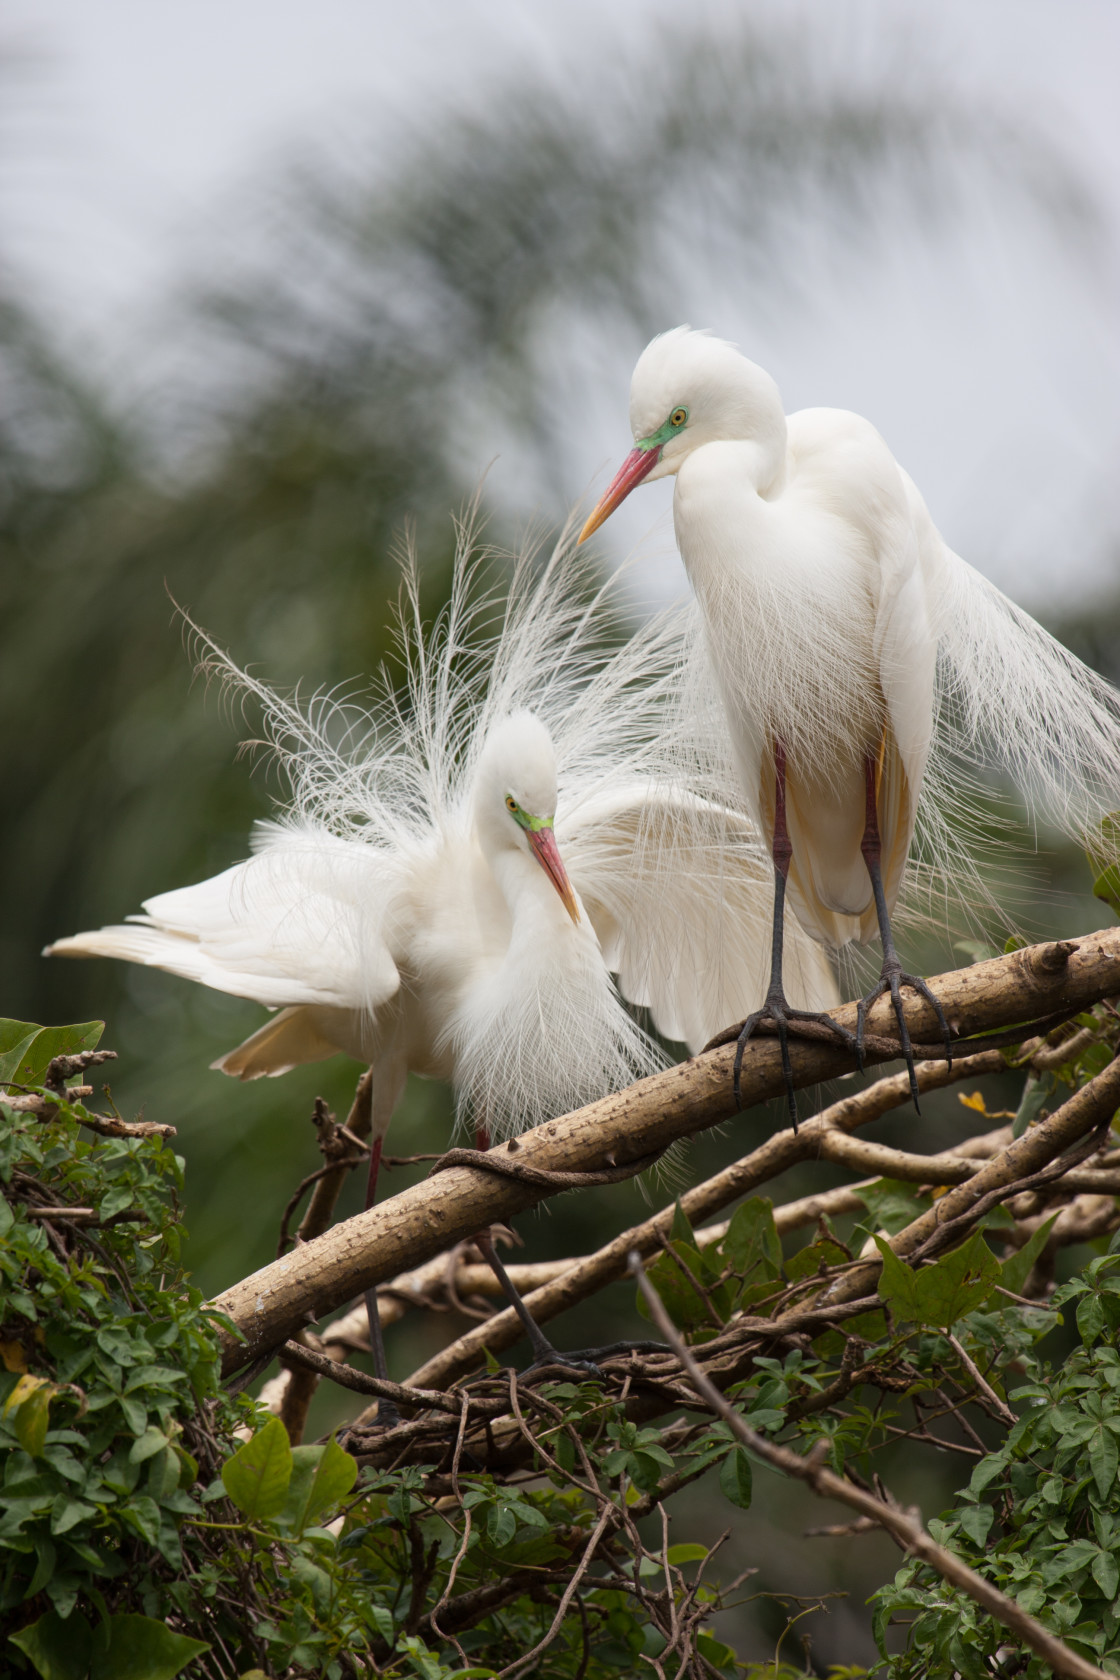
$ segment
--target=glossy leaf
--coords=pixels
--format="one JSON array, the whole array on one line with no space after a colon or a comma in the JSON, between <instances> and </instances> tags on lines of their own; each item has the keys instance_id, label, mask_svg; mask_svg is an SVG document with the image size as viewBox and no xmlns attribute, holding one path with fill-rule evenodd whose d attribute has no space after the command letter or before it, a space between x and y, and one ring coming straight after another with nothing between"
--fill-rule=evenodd
<instances>
[{"instance_id":1,"label":"glossy leaf","mask_svg":"<svg viewBox=\"0 0 1120 1680\"><path fill-rule=\"evenodd\" d=\"M90 1680L173 1680L190 1661L210 1649L210 1644L172 1631L162 1622L138 1614L124 1614L111 1617L94 1630Z\"/></svg>"},{"instance_id":2,"label":"glossy leaf","mask_svg":"<svg viewBox=\"0 0 1120 1680\"><path fill-rule=\"evenodd\" d=\"M25 1654L42 1680L85 1680L89 1672L92 1649L92 1638L90 1626L83 1616L75 1610L65 1619L53 1610L11 1637L9 1641Z\"/></svg>"},{"instance_id":3,"label":"glossy leaf","mask_svg":"<svg viewBox=\"0 0 1120 1680\"><path fill-rule=\"evenodd\" d=\"M721 1468L719 1480L722 1492L732 1503L743 1509L749 1508L753 1494L753 1478L751 1461L746 1449L737 1444L726 1457Z\"/></svg>"},{"instance_id":4,"label":"glossy leaf","mask_svg":"<svg viewBox=\"0 0 1120 1680\"><path fill-rule=\"evenodd\" d=\"M1054 1214L1040 1226L1021 1249L1012 1253L1002 1264L998 1281L1001 1286L1014 1294L1021 1294L1034 1265L1043 1249L1058 1215Z\"/></svg>"},{"instance_id":5,"label":"glossy leaf","mask_svg":"<svg viewBox=\"0 0 1120 1680\"><path fill-rule=\"evenodd\" d=\"M280 1418L275 1417L255 1433L222 1467L222 1482L229 1497L246 1518L253 1521L276 1516L284 1509L293 1469L292 1450L287 1432Z\"/></svg>"},{"instance_id":6,"label":"glossy leaf","mask_svg":"<svg viewBox=\"0 0 1120 1680\"><path fill-rule=\"evenodd\" d=\"M33 1085L42 1083L54 1056L76 1054L96 1047L104 1031L104 1021L92 1021L64 1026L35 1028L30 1035L6 1054L0 1053L0 1084ZM4 1026L22 1028L29 1024L5 1022Z\"/></svg>"},{"instance_id":7,"label":"glossy leaf","mask_svg":"<svg viewBox=\"0 0 1120 1680\"><path fill-rule=\"evenodd\" d=\"M777 1278L780 1273L782 1255L781 1242L775 1226L771 1200L763 1197L750 1197L736 1209L721 1246L723 1256L740 1276L746 1277L758 1267L766 1277Z\"/></svg>"},{"instance_id":8,"label":"glossy leaf","mask_svg":"<svg viewBox=\"0 0 1120 1680\"><path fill-rule=\"evenodd\" d=\"M357 1477L357 1463L333 1438L324 1445L299 1446L292 1449L292 1471L285 1504L277 1520L298 1534L317 1523L321 1516L340 1502L350 1491Z\"/></svg>"}]
</instances>

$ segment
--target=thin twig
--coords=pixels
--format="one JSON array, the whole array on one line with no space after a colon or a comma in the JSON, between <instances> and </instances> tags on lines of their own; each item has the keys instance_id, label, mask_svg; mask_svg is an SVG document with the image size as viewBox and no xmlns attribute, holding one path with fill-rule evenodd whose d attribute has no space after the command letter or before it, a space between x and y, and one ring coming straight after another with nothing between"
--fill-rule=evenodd
<instances>
[{"instance_id":1,"label":"thin twig","mask_svg":"<svg viewBox=\"0 0 1120 1680\"><path fill-rule=\"evenodd\" d=\"M955 1335L946 1331L947 1339L959 1358L963 1367L995 1410L1000 1420L1012 1427L1018 1421L1018 1417L993 1389Z\"/></svg>"},{"instance_id":2,"label":"thin twig","mask_svg":"<svg viewBox=\"0 0 1120 1680\"><path fill-rule=\"evenodd\" d=\"M767 1439L749 1426L701 1370L670 1319L657 1292L646 1276L640 1255L634 1255L630 1267L657 1326L678 1357L697 1394L726 1422L740 1442L771 1467L807 1483L818 1496L836 1498L886 1529L910 1553L964 1592L1053 1668L1065 1680L1107 1680L1103 1671L1081 1658L1012 1600L929 1536L916 1517L863 1490L825 1467L828 1444L823 1436L805 1458Z\"/></svg>"}]
</instances>

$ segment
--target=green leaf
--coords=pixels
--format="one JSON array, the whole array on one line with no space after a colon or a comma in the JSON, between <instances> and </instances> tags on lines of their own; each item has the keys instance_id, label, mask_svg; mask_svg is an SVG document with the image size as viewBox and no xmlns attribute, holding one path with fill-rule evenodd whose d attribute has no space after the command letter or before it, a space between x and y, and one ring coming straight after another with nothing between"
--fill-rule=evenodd
<instances>
[{"instance_id":1,"label":"green leaf","mask_svg":"<svg viewBox=\"0 0 1120 1680\"><path fill-rule=\"evenodd\" d=\"M1018 1109L1012 1124L1012 1136L1017 1139L1022 1136L1057 1092L1058 1084L1052 1072L1041 1075L1029 1074L1025 1082Z\"/></svg>"},{"instance_id":2,"label":"green leaf","mask_svg":"<svg viewBox=\"0 0 1120 1680\"><path fill-rule=\"evenodd\" d=\"M708 1548L698 1543L682 1543L670 1547L666 1555L669 1566L676 1567L685 1563L704 1560L708 1555Z\"/></svg>"},{"instance_id":3,"label":"green leaf","mask_svg":"<svg viewBox=\"0 0 1120 1680\"><path fill-rule=\"evenodd\" d=\"M782 1256L781 1242L774 1223L772 1204L768 1198L750 1197L737 1208L721 1245L722 1256L740 1276L747 1277L755 1268L761 1268L767 1278L776 1278L780 1275Z\"/></svg>"},{"instance_id":4,"label":"green leaf","mask_svg":"<svg viewBox=\"0 0 1120 1680\"><path fill-rule=\"evenodd\" d=\"M1076 1311L1076 1320L1078 1331L1085 1346L1089 1347L1101 1338L1107 1327L1106 1313L1100 1296L1086 1293L1079 1302Z\"/></svg>"},{"instance_id":5,"label":"green leaf","mask_svg":"<svg viewBox=\"0 0 1120 1680\"><path fill-rule=\"evenodd\" d=\"M743 1509L750 1508L753 1491L753 1480L751 1462L746 1449L740 1445L736 1445L724 1460L719 1477L721 1490L732 1503Z\"/></svg>"},{"instance_id":6,"label":"green leaf","mask_svg":"<svg viewBox=\"0 0 1120 1680\"><path fill-rule=\"evenodd\" d=\"M515 1536L517 1525L515 1515L508 1507L496 1506L490 1510L487 1522L487 1535L492 1544L499 1548L506 1546Z\"/></svg>"},{"instance_id":7,"label":"green leaf","mask_svg":"<svg viewBox=\"0 0 1120 1680\"><path fill-rule=\"evenodd\" d=\"M21 1062L36 1038L43 1029L36 1024L0 1018L0 1087L11 1083Z\"/></svg>"},{"instance_id":8,"label":"green leaf","mask_svg":"<svg viewBox=\"0 0 1120 1680\"><path fill-rule=\"evenodd\" d=\"M29 1373L22 1374L5 1401L3 1413L6 1420L11 1414L12 1427L22 1447L33 1458L39 1458L44 1450L49 1421L50 1399L56 1391L55 1387L45 1379Z\"/></svg>"},{"instance_id":9,"label":"green leaf","mask_svg":"<svg viewBox=\"0 0 1120 1680\"><path fill-rule=\"evenodd\" d=\"M277 1521L299 1534L316 1523L322 1514L343 1499L353 1486L357 1476L357 1463L333 1438L326 1445L302 1446L292 1449L292 1473L285 1505Z\"/></svg>"},{"instance_id":10,"label":"green leaf","mask_svg":"<svg viewBox=\"0 0 1120 1680\"><path fill-rule=\"evenodd\" d=\"M32 1663L42 1680L84 1680L88 1673L92 1647L91 1629L83 1616L75 1611L65 1619L52 1610L30 1626L10 1636L10 1640Z\"/></svg>"},{"instance_id":11,"label":"green leaf","mask_svg":"<svg viewBox=\"0 0 1120 1680\"><path fill-rule=\"evenodd\" d=\"M210 1644L174 1632L162 1622L136 1614L125 1614L111 1617L96 1629L93 1636L93 1655L89 1680L173 1680L189 1662L210 1649Z\"/></svg>"},{"instance_id":12,"label":"green leaf","mask_svg":"<svg viewBox=\"0 0 1120 1680\"><path fill-rule=\"evenodd\" d=\"M685 1214L678 1197L674 1205L674 1213L669 1235L672 1242L685 1242L695 1249L696 1245L696 1239L690 1222Z\"/></svg>"},{"instance_id":13,"label":"green leaf","mask_svg":"<svg viewBox=\"0 0 1120 1680\"><path fill-rule=\"evenodd\" d=\"M1021 1294L1032 1269L1043 1249L1058 1215L1055 1214L1036 1230L1024 1247L1013 1253L1002 1263L999 1280L1000 1285L1014 1294Z\"/></svg>"},{"instance_id":14,"label":"green leaf","mask_svg":"<svg viewBox=\"0 0 1120 1680\"><path fill-rule=\"evenodd\" d=\"M959 1514L960 1527L979 1547L983 1547L995 1516L993 1509L986 1505L965 1506Z\"/></svg>"},{"instance_id":15,"label":"green leaf","mask_svg":"<svg viewBox=\"0 0 1120 1680\"><path fill-rule=\"evenodd\" d=\"M1120 1565L1115 1554L1109 1551L1099 1550L1092 1563L1092 1575L1105 1598L1111 1602L1115 1599L1120 1581Z\"/></svg>"},{"instance_id":16,"label":"green leaf","mask_svg":"<svg viewBox=\"0 0 1120 1680\"><path fill-rule=\"evenodd\" d=\"M856 1190L857 1197L868 1209L877 1227L893 1235L915 1219L926 1209L926 1200L915 1195L913 1184L884 1178L871 1185Z\"/></svg>"},{"instance_id":17,"label":"green leaf","mask_svg":"<svg viewBox=\"0 0 1120 1680\"><path fill-rule=\"evenodd\" d=\"M820 1273L821 1268L844 1263L849 1257L837 1242L829 1238L823 1238L808 1245L789 1258L785 1264L785 1274L791 1282Z\"/></svg>"},{"instance_id":18,"label":"green leaf","mask_svg":"<svg viewBox=\"0 0 1120 1680\"><path fill-rule=\"evenodd\" d=\"M52 1059L59 1055L72 1055L96 1047L104 1031L105 1023L100 1020L72 1025L39 1029L30 1044L25 1045L14 1073L6 1074L0 1068L0 1082L9 1081L14 1084L34 1085L42 1083Z\"/></svg>"},{"instance_id":19,"label":"green leaf","mask_svg":"<svg viewBox=\"0 0 1120 1680\"><path fill-rule=\"evenodd\" d=\"M1115 812L1106 815L1102 820L1089 852L1090 861L1100 870L1093 882L1093 894L1120 916L1120 813Z\"/></svg>"},{"instance_id":20,"label":"green leaf","mask_svg":"<svg viewBox=\"0 0 1120 1680\"><path fill-rule=\"evenodd\" d=\"M946 1328L979 1306L987 1297L1000 1275L1000 1265L978 1232L963 1245L932 1265L915 1270L897 1257L883 1238L876 1236L874 1240L883 1258L883 1270L879 1284L879 1293L900 1319Z\"/></svg>"},{"instance_id":21,"label":"green leaf","mask_svg":"<svg viewBox=\"0 0 1120 1680\"><path fill-rule=\"evenodd\" d=\"M55 1537L64 1534L81 1522L88 1520L97 1514L93 1506L66 1493L60 1493L55 1500L51 1510L51 1532Z\"/></svg>"},{"instance_id":22,"label":"green leaf","mask_svg":"<svg viewBox=\"0 0 1120 1680\"><path fill-rule=\"evenodd\" d=\"M1089 1466L1102 1501L1106 1499L1115 1482L1118 1462L1118 1450L1116 1438L1112 1431L1099 1426L1090 1439L1088 1453Z\"/></svg>"},{"instance_id":23,"label":"green leaf","mask_svg":"<svg viewBox=\"0 0 1120 1680\"><path fill-rule=\"evenodd\" d=\"M222 1466L222 1482L230 1499L248 1520L257 1520L277 1516L284 1507L292 1474L292 1451L287 1431L279 1417L274 1417Z\"/></svg>"},{"instance_id":24,"label":"green leaf","mask_svg":"<svg viewBox=\"0 0 1120 1680\"><path fill-rule=\"evenodd\" d=\"M132 1464L139 1464L168 1447L168 1437L164 1431L150 1426L133 1444L128 1454L128 1461Z\"/></svg>"}]
</instances>

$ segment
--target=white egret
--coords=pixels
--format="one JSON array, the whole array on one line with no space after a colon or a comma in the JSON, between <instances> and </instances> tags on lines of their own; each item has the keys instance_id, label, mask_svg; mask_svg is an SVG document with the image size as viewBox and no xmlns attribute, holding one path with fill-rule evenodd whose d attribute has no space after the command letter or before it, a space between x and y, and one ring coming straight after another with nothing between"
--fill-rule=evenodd
<instances>
[{"instance_id":1,"label":"white egret","mask_svg":"<svg viewBox=\"0 0 1120 1680\"><path fill-rule=\"evenodd\" d=\"M421 622L415 571L407 572L401 630L407 681L402 695L385 680L372 713L322 697L304 711L235 669L211 643L209 662L259 701L294 797L279 821L258 826L252 857L213 879L150 899L128 924L59 940L49 955L118 957L164 969L279 1011L215 1067L248 1080L345 1052L373 1067L370 1205L384 1136L409 1073L452 1081L460 1110L481 1133L506 1135L582 1105L658 1067L663 1055L624 1009L610 975L666 1036L697 1048L724 1022L763 995L770 896L765 853L749 820L676 790L666 778L668 709L681 659L680 620L655 623L613 654L605 640L613 624L605 593L588 601L589 575L572 562L569 543L541 576L520 565L498 630L463 545L450 606L431 632ZM820 948L795 928L793 943L798 1001L819 1006L837 998L831 970ZM554 1353L521 1308L538 1359ZM504 1275L485 1236L487 1259Z\"/></svg>"},{"instance_id":2,"label":"white egret","mask_svg":"<svg viewBox=\"0 0 1120 1680\"><path fill-rule=\"evenodd\" d=\"M701 659L715 679L746 809L772 841L775 886L773 961L766 1001L742 1025L738 1055L761 1018L774 1020L785 1052L787 1027L804 1013L788 1007L782 981L783 904L786 887L803 927L833 949L881 935L881 978L858 1006L857 1055L870 1002L890 993L916 1105L917 1089L900 988L911 987L932 1003L948 1043L945 1015L924 980L904 972L892 939L891 916L904 882L916 823L925 864L958 891L980 885L964 842L967 767L995 763L1009 770L1037 811L1089 843L1103 816L1120 804L1120 697L943 543L916 488L870 423L850 412L813 408L786 417L774 380L726 341L681 326L651 341L635 366L629 405L635 447L580 533L586 539L639 483L675 474L674 519L678 545L699 605L703 628Z\"/></svg>"}]
</instances>

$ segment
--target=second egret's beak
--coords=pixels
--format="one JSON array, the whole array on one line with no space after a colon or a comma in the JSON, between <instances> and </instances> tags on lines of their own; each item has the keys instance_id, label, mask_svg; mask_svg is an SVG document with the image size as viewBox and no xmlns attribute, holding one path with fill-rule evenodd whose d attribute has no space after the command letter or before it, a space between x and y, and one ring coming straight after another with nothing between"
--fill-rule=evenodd
<instances>
[{"instance_id":1,"label":"second egret's beak","mask_svg":"<svg viewBox=\"0 0 1120 1680\"><path fill-rule=\"evenodd\" d=\"M578 925L580 919L579 910L575 895L563 864L552 827L526 830L530 844L538 860L554 886L573 922Z\"/></svg>"},{"instance_id":2,"label":"second egret's beak","mask_svg":"<svg viewBox=\"0 0 1120 1680\"><path fill-rule=\"evenodd\" d=\"M627 457L604 495L591 513L580 534L578 542L582 543L600 527L633 489L643 480L658 462L661 452L660 447L634 448Z\"/></svg>"}]
</instances>

